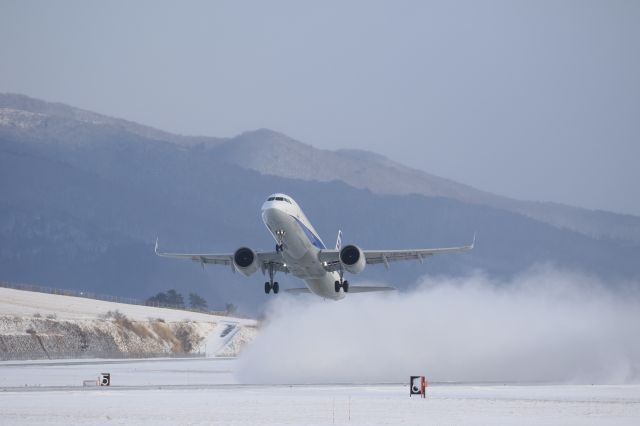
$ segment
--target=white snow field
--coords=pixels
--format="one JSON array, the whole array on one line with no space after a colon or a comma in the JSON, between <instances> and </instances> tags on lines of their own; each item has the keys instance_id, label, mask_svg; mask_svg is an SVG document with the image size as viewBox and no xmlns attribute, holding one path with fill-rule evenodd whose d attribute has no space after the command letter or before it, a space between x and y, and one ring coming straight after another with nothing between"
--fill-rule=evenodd
<instances>
[{"instance_id":1,"label":"white snow field","mask_svg":"<svg viewBox=\"0 0 640 426\"><path fill-rule=\"evenodd\" d=\"M100 318L109 311L119 311L130 319L142 321L152 318L161 318L168 322L179 321L214 322L233 320L234 323L252 326L256 324L255 320L213 315L181 310L127 304L77 297L10 289L0 287L0 315L31 316L38 314L44 317L48 315L54 315L59 319L93 319Z\"/></svg>"},{"instance_id":2,"label":"white snow field","mask_svg":"<svg viewBox=\"0 0 640 426\"><path fill-rule=\"evenodd\" d=\"M89 425L112 424L161 425L328 425L332 424L357 425L491 424L562 425L640 425L640 385L558 385L432 384L427 391L427 400L408 396L408 385L399 384L361 385L238 385L234 377L235 359L165 359L159 360L8 362L0 363L0 425ZM111 373L112 387L82 387L82 380L95 380L101 372Z\"/></svg>"},{"instance_id":3,"label":"white snow field","mask_svg":"<svg viewBox=\"0 0 640 426\"><path fill-rule=\"evenodd\" d=\"M257 339L240 358L157 358L153 359L8 361L0 362L0 425L89 425L112 424L157 425L383 425L467 424L488 425L640 425L640 384L588 385L589 381L562 381L569 384L432 383L427 392L427 398L409 397L407 384L376 384L374 373L379 370L386 375L384 381L402 381L406 370L445 376L448 370L439 366L455 355L460 362L456 370L473 363L474 371L487 369L487 362L456 340L455 351L444 351L439 363L428 369L411 357L406 357L393 368L389 361L391 355L414 339L398 339L399 332L394 309L388 309L393 298L374 303L355 298L353 304L297 305L284 299L281 311L286 313L266 323ZM58 319L67 318L78 322L101 318L105 311L116 309L133 319L164 318L167 322L189 320L209 324L207 348L229 347L229 354L236 354L245 329L252 328L255 334L254 321L186 312L0 289L0 315L15 316L55 313ZM530 353L516 345L507 355L497 359L508 372L544 365L548 358L532 362L514 362L526 355L528 361L541 352ZM111 373L112 387L83 386L84 381L97 381L99 373ZM346 335L326 326L328 317L335 324L351 324ZM484 321L483 338L501 328ZM601 364L617 369L617 357L608 357ZM359 352L335 353L336 349L360 348ZM562 352L556 343L552 348L557 358ZM464 329L454 329L456 335L465 336ZM636 362L635 352L631 351L629 360ZM499 311L500 324L507 315ZM454 308L454 316L466 311ZM444 301L460 300L447 295ZM331 380L350 383L332 385ZM503 353L509 345L498 345ZM438 331L432 327L420 333ZM574 364L581 358L570 356ZM354 321L363 316L364 324ZM367 365L375 368L366 373ZM430 350L442 349L440 344Z\"/></svg>"},{"instance_id":4,"label":"white snow field","mask_svg":"<svg viewBox=\"0 0 640 426\"><path fill-rule=\"evenodd\" d=\"M37 359L79 357L121 357L134 358L187 353L209 356L236 356L247 342L256 335L255 320L172 309L133 305L68 296L0 288L0 359Z\"/></svg>"}]
</instances>

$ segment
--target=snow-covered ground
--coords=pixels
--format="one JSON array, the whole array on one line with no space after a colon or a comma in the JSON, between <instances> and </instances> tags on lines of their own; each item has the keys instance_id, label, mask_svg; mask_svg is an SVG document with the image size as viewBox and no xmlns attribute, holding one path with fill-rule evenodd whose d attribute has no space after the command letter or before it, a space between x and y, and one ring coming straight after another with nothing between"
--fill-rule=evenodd
<instances>
[{"instance_id":1,"label":"snow-covered ground","mask_svg":"<svg viewBox=\"0 0 640 426\"><path fill-rule=\"evenodd\" d=\"M0 315L31 316L38 313L43 317L54 315L60 319L92 319L101 318L108 312L117 310L132 320L144 321L144 320L160 318L168 322L181 321L213 322L234 320L232 321L243 325L255 325L255 320L213 315L188 311L126 304L70 296L58 295L5 288L0 288Z\"/></svg>"},{"instance_id":2,"label":"snow-covered ground","mask_svg":"<svg viewBox=\"0 0 640 426\"><path fill-rule=\"evenodd\" d=\"M237 356L243 346L254 338L257 332L255 320L199 313L172 309L123 304L76 297L0 288L0 359L37 359L79 357L135 357L168 356L172 354L200 354L208 356Z\"/></svg>"},{"instance_id":3,"label":"snow-covered ground","mask_svg":"<svg viewBox=\"0 0 640 426\"><path fill-rule=\"evenodd\" d=\"M75 387L82 386L84 380L97 380L99 373L107 372L112 375L112 385L120 387L124 386L197 385L222 384L237 384L233 374L235 359L197 358L160 359L130 360L88 360L84 359L72 360L16 361L0 361L0 388L25 387L37 388L50 387Z\"/></svg>"},{"instance_id":4,"label":"snow-covered ground","mask_svg":"<svg viewBox=\"0 0 640 426\"><path fill-rule=\"evenodd\" d=\"M588 425L603 424L640 425L640 385L608 385L452 384L434 383L428 388L426 400L409 396L406 384L373 384L372 372L359 381L348 374L360 364L371 364L371 359L360 356L342 357L340 364L327 364L327 353L338 347L343 349L363 344L363 336L359 334L337 342L330 339L336 332L321 334L326 329L327 307L317 310L318 321L306 322L300 313L271 323L271 334L263 332L257 351L246 352L241 359L197 358L176 359L0 361L0 425L79 425L112 424L172 425L177 424L263 425L300 424L317 425L340 424L368 425L385 424L528 424ZM219 347L232 348L253 337L245 332L256 333L253 321L164 309L117 304L86 299L0 289L0 315L25 317L55 313L59 321L111 321L102 316L109 310L117 310L138 322L160 317L168 323L188 320L207 325L208 339L200 349L220 354ZM374 347L380 352L380 342L394 341L378 323L372 329L369 314L366 325L377 334ZM111 373L112 387L82 386L84 380L97 380L99 373ZM390 367L388 360L379 367L399 382L407 378ZM287 384L291 377L301 383L322 381L326 384L272 385L277 381ZM331 380L348 380L370 384L331 384ZM364 310L345 305L344 309L361 315ZM356 333L368 329L351 324ZM308 351L291 351L300 346L308 347ZM308 370L323 362L323 369ZM274 339L273 327L282 332ZM37 329L32 335L42 337ZM340 316L328 315L335 321Z\"/></svg>"},{"instance_id":5,"label":"snow-covered ground","mask_svg":"<svg viewBox=\"0 0 640 426\"><path fill-rule=\"evenodd\" d=\"M113 360L57 360L0 362L0 425L62 425L129 424L169 425L178 424L262 425L299 424L323 425L334 424L372 425L379 424L580 424L638 424L640 420L640 386L530 385L475 385L433 384L428 390L428 399L409 398L407 385L252 385L245 375L240 385L237 375L240 363L234 359L181 359ZM213 346L224 345L227 340L241 333L234 324L221 321L215 325L209 342ZM84 380L95 380L103 371L111 374L112 384L111 388L81 387Z\"/></svg>"},{"instance_id":6,"label":"snow-covered ground","mask_svg":"<svg viewBox=\"0 0 640 426\"><path fill-rule=\"evenodd\" d=\"M402 384L378 385L238 385L234 377L236 360L174 359L169 360L32 362L6 362L0 364L0 424L15 425L74 425L117 424L165 425L184 424L257 425L303 424L314 425L344 424L363 425L390 424L533 424L584 425L610 424L637 425L640 421L640 385L593 386L589 385L497 385L433 384L428 388L426 400L408 396L408 387ZM111 372L113 385L109 388L81 387L82 380L96 378L100 372Z\"/></svg>"}]
</instances>

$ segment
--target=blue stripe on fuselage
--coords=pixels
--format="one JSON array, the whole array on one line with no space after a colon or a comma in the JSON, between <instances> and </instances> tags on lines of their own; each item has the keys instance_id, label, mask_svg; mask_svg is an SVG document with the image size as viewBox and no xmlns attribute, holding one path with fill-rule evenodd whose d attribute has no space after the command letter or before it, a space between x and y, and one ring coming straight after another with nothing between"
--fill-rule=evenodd
<instances>
[{"instance_id":1,"label":"blue stripe on fuselage","mask_svg":"<svg viewBox=\"0 0 640 426\"><path fill-rule=\"evenodd\" d=\"M292 216L294 218L310 241L314 246L320 249L326 249L325 245L322 242L307 226L298 219L296 217Z\"/></svg>"}]
</instances>

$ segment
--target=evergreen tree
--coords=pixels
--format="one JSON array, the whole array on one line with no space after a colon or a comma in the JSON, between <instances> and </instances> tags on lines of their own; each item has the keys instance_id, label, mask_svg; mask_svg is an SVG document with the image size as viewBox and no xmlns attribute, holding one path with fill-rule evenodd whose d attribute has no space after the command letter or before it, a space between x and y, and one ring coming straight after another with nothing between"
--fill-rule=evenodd
<instances>
[{"instance_id":1,"label":"evergreen tree","mask_svg":"<svg viewBox=\"0 0 640 426\"><path fill-rule=\"evenodd\" d=\"M169 289L166 294L167 298L167 302L168 304L182 307L184 306L184 301L183 296L174 289Z\"/></svg>"},{"instance_id":2,"label":"evergreen tree","mask_svg":"<svg viewBox=\"0 0 640 426\"><path fill-rule=\"evenodd\" d=\"M168 304L168 299L167 294L163 292L159 292L154 296L150 297L146 300L145 304L153 306L156 305L164 305Z\"/></svg>"},{"instance_id":3,"label":"evergreen tree","mask_svg":"<svg viewBox=\"0 0 640 426\"><path fill-rule=\"evenodd\" d=\"M207 302L204 298L199 295L195 293L190 293L189 296L189 304L191 308L198 309L207 309L208 307Z\"/></svg>"},{"instance_id":4,"label":"evergreen tree","mask_svg":"<svg viewBox=\"0 0 640 426\"><path fill-rule=\"evenodd\" d=\"M237 310L237 306L232 303L227 303L226 306L226 310L227 314L234 314Z\"/></svg>"}]
</instances>

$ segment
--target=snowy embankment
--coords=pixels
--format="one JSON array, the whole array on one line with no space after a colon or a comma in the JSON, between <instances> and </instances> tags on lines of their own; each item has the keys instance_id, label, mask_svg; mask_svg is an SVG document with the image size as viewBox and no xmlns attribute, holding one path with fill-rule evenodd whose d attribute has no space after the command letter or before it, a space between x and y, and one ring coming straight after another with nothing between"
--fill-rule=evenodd
<instances>
[{"instance_id":1,"label":"snowy embankment","mask_svg":"<svg viewBox=\"0 0 640 426\"><path fill-rule=\"evenodd\" d=\"M49 359L75 357L97 357L108 358L189 355L218 356L236 356L245 344L256 335L256 322L252 320L170 309L125 304L74 297L0 288L0 359Z\"/></svg>"}]
</instances>

